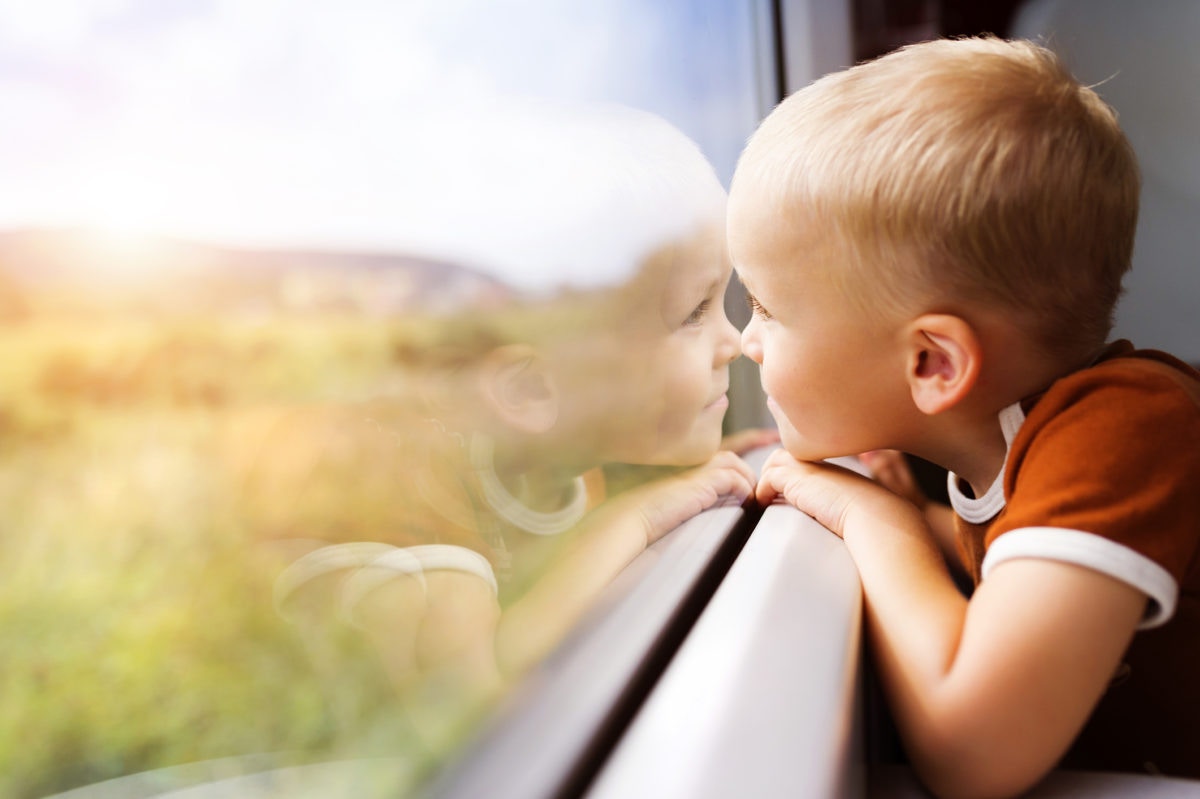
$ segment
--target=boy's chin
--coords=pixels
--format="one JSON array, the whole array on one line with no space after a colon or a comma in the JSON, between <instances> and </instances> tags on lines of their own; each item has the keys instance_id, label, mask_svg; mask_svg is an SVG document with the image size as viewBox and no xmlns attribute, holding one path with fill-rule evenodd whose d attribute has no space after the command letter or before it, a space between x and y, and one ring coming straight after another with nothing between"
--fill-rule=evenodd
<instances>
[{"instance_id":1,"label":"boy's chin","mask_svg":"<svg viewBox=\"0 0 1200 799\"><path fill-rule=\"evenodd\" d=\"M781 446L798 461L822 461L830 458L839 457L849 453L834 451L832 447L822 446L818 443L804 438L793 429L785 430L781 429Z\"/></svg>"},{"instance_id":2,"label":"boy's chin","mask_svg":"<svg viewBox=\"0 0 1200 799\"><path fill-rule=\"evenodd\" d=\"M651 453L647 461L648 465L687 467L705 464L715 456L721 447L722 433L720 429L698 435L693 435L684 440L660 447L655 453Z\"/></svg>"}]
</instances>

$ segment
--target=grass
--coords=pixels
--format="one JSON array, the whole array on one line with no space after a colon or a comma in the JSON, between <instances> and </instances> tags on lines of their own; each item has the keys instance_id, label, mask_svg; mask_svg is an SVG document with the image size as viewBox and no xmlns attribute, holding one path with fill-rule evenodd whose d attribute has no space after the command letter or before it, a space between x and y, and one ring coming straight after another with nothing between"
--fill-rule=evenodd
<instances>
[{"instance_id":1,"label":"grass","mask_svg":"<svg viewBox=\"0 0 1200 799\"><path fill-rule=\"evenodd\" d=\"M0 796L40 796L121 776L215 759L266 754L282 763L384 754L409 756L418 767L433 755L418 747L369 656L330 640L317 653L274 613L270 598L271 571L258 554L264 532L254 527L253 497L239 491L238 462L255 455L254 420L274 407L347 402L394 389L399 371L391 356L404 329L365 319L331 316L235 323L211 319L32 319L0 329L0 564L0 626L6 637L0 652Z\"/></svg>"}]
</instances>

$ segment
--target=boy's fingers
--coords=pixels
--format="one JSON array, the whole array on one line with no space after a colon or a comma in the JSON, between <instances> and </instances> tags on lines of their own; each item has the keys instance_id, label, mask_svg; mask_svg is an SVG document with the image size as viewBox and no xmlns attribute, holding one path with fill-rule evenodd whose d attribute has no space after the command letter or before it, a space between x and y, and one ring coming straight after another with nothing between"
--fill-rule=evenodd
<instances>
[{"instance_id":1,"label":"boy's fingers","mask_svg":"<svg viewBox=\"0 0 1200 799\"><path fill-rule=\"evenodd\" d=\"M755 477L748 467L743 469L735 467L723 469L721 472L724 478L719 494L732 495L743 501L754 493Z\"/></svg>"},{"instance_id":2,"label":"boy's fingers","mask_svg":"<svg viewBox=\"0 0 1200 799\"><path fill-rule=\"evenodd\" d=\"M712 507L723 496L736 496L740 501L752 495L756 477L748 465L738 457L728 452L722 452L712 458L709 463L681 476L683 480L712 493L709 499L703 501L704 508Z\"/></svg>"},{"instance_id":3,"label":"boy's fingers","mask_svg":"<svg viewBox=\"0 0 1200 799\"><path fill-rule=\"evenodd\" d=\"M733 470L742 476L748 484L753 485L757 480L757 476L753 469L739 456L730 451L721 451L710 460L708 466L713 467Z\"/></svg>"},{"instance_id":4,"label":"boy's fingers","mask_svg":"<svg viewBox=\"0 0 1200 799\"><path fill-rule=\"evenodd\" d=\"M765 480L760 480L755 489L755 498L758 503L765 506L771 504L779 494L771 483Z\"/></svg>"},{"instance_id":5,"label":"boy's fingers","mask_svg":"<svg viewBox=\"0 0 1200 799\"><path fill-rule=\"evenodd\" d=\"M755 498L762 505L769 505L782 495L782 485L779 481L780 468L765 466L762 475L759 479L755 488Z\"/></svg>"},{"instance_id":6,"label":"boy's fingers","mask_svg":"<svg viewBox=\"0 0 1200 799\"><path fill-rule=\"evenodd\" d=\"M783 449L777 449L769 455L764 463L763 468L764 473L769 469L778 467L795 465L799 463L790 453Z\"/></svg>"},{"instance_id":7,"label":"boy's fingers","mask_svg":"<svg viewBox=\"0 0 1200 799\"><path fill-rule=\"evenodd\" d=\"M784 493L789 473L800 466L799 462L784 450L778 450L770 455L764 464L755 489L756 500L763 505L770 504L779 498L788 499Z\"/></svg>"}]
</instances>

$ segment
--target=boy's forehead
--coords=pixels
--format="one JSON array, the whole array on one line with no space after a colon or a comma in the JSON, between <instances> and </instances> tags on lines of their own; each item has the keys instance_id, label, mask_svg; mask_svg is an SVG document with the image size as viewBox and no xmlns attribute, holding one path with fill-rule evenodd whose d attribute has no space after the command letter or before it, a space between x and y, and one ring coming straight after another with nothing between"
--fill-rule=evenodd
<instances>
[{"instance_id":1,"label":"boy's forehead","mask_svg":"<svg viewBox=\"0 0 1200 799\"><path fill-rule=\"evenodd\" d=\"M733 266L740 276L753 274L781 258L795 253L799 246L798 231L791 220L778 213L772 215L770 209L747 208L743 210L735 209L732 205L726 226L728 249Z\"/></svg>"},{"instance_id":2,"label":"boy's forehead","mask_svg":"<svg viewBox=\"0 0 1200 799\"><path fill-rule=\"evenodd\" d=\"M751 268L736 267L735 272L736 278L743 288L746 294L754 298L766 300L771 296L771 282L756 270Z\"/></svg>"},{"instance_id":3,"label":"boy's forehead","mask_svg":"<svg viewBox=\"0 0 1200 799\"><path fill-rule=\"evenodd\" d=\"M731 192L726 209L726 229L730 248L744 248L747 244L761 239L765 235L774 233L791 226L793 213L786 207L782 201L771 199L766 192L748 188ZM790 224L781 225L782 221Z\"/></svg>"},{"instance_id":4,"label":"boy's forehead","mask_svg":"<svg viewBox=\"0 0 1200 799\"><path fill-rule=\"evenodd\" d=\"M749 207L753 207L755 201L761 198L761 192L754 179L750 177L745 177L739 174L735 178L731 185L727 202L728 214L743 213Z\"/></svg>"},{"instance_id":5,"label":"boy's forehead","mask_svg":"<svg viewBox=\"0 0 1200 799\"><path fill-rule=\"evenodd\" d=\"M707 288L727 280L732 271L724 230L722 226L711 230L700 240L694 241L688 246L680 249L672 260L672 265L665 290L676 291L691 289Z\"/></svg>"},{"instance_id":6,"label":"boy's forehead","mask_svg":"<svg viewBox=\"0 0 1200 799\"><path fill-rule=\"evenodd\" d=\"M672 317L683 308L689 314L696 305L714 290L725 285L731 277L732 269L725 241L723 220L717 220L701 233L671 247L662 249L644 263L639 276L625 291L626 302L632 313L648 312L657 316Z\"/></svg>"},{"instance_id":7,"label":"boy's forehead","mask_svg":"<svg viewBox=\"0 0 1200 799\"><path fill-rule=\"evenodd\" d=\"M798 221L790 217L780 217L751 220L740 226L732 218L729 233L729 250L737 279L752 296L763 299L811 286L812 282L836 279L833 274L845 267L851 257L852 248L830 225L814 220Z\"/></svg>"}]
</instances>

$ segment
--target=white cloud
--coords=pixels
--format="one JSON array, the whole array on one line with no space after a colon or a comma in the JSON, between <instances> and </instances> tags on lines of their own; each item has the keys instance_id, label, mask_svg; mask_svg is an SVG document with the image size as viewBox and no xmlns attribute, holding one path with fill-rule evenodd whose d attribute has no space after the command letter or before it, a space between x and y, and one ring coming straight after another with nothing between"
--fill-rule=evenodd
<instances>
[{"instance_id":1,"label":"white cloud","mask_svg":"<svg viewBox=\"0 0 1200 799\"><path fill-rule=\"evenodd\" d=\"M554 0L253 0L0 0L0 113L23 124L0 128L0 163L8 185L0 203L0 226L121 222L122 226L246 244L371 248L403 246L422 230L428 240L444 237L459 197L471 198L472 168L447 153L481 151L479 142L514 121L486 125L481 110L509 93L613 99L642 92L650 81L635 53L653 52L655 38L666 35L662 21L644 16L658 6L629 0L593 4ZM518 174L520 157L537 164L537 149L513 137L506 144ZM479 242L502 239L502 230L487 231L477 223L473 233ZM458 130L439 124L462 113Z\"/></svg>"}]
</instances>

